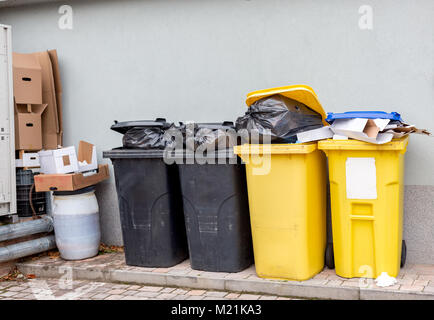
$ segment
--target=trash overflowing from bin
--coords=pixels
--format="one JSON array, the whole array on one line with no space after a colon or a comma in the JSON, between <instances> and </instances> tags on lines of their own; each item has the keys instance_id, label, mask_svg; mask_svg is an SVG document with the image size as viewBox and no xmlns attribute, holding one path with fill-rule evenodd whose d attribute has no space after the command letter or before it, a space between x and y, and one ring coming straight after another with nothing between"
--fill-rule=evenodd
<instances>
[{"instance_id":1,"label":"trash overflowing from bin","mask_svg":"<svg viewBox=\"0 0 434 320\"><path fill-rule=\"evenodd\" d=\"M279 94L277 94L260 99L252 104L244 116L240 117L236 120L236 126L237 130L245 129L250 133L256 130L262 142L261 136L270 135L271 143L295 143L297 140L297 133L322 127L322 118L320 114L314 111L302 103Z\"/></svg>"},{"instance_id":2,"label":"trash overflowing from bin","mask_svg":"<svg viewBox=\"0 0 434 320\"><path fill-rule=\"evenodd\" d=\"M429 135L428 131L406 124L398 113L377 111L367 112L325 113L313 89L307 86L297 85L256 91L247 95L247 111L234 122L194 123L172 123L163 118L141 121L115 122L111 129L122 134L122 147L103 152L103 158L111 158L114 168L127 265L150 267L170 267L189 257L192 269L215 272L239 272L255 262L258 277L293 280L306 280L323 270L325 261L342 277L362 277L375 278L384 273L395 277L405 262L406 245L402 237L402 219L403 159L408 142L408 135L414 133ZM330 174L333 243L328 243L326 230L327 176L327 155ZM383 219L387 209L389 219Z\"/></svg>"},{"instance_id":3,"label":"trash overflowing from bin","mask_svg":"<svg viewBox=\"0 0 434 320\"><path fill-rule=\"evenodd\" d=\"M381 111L350 111L352 112L338 113L329 113L326 121L331 124L330 128L334 135L334 139L339 140L350 138L376 144L383 144L389 142L394 138L400 138L408 135L412 133L431 135L426 129L419 129L412 125L406 124L402 119L400 114L396 112L388 113Z\"/></svg>"}]
</instances>

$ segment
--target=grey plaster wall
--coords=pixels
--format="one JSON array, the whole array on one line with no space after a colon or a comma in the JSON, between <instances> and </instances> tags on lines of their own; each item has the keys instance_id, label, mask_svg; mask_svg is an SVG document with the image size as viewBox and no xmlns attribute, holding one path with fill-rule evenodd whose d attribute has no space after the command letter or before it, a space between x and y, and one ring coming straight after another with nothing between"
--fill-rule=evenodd
<instances>
[{"instance_id":1,"label":"grey plaster wall","mask_svg":"<svg viewBox=\"0 0 434 320\"><path fill-rule=\"evenodd\" d=\"M48 3L0 9L0 23L13 25L14 52L30 52L52 48L58 49L64 92L64 111L65 145L77 144L80 138L96 143L102 163L101 151L121 145L121 136L109 130L113 120L146 119L165 117L172 121L188 120L205 121L233 120L245 112L244 95L253 90L298 83L309 84L316 91L326 111L338 112L350 109L399 111L408 122L434 130L434 0L370 0L374 19L373 30L360 30L358 8L365 3L357 0L340 1L290 0L236 0L82 1L70 1L74 15L73 30L59 30L58 25L60 3ZM433 232L431 226L434 214L434 169L434 139L412 135L407 155L406 170L406 205L405 232L411 262L434 262ZM113 178L98 187L104 241L110 244L122 244Z\"/></svg>"}]
</instances>

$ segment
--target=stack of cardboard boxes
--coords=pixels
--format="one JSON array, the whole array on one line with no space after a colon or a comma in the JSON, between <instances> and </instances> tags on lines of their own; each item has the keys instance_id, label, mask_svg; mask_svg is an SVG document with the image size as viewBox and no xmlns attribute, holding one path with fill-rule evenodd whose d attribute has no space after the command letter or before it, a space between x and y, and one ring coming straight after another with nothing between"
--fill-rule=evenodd
<instances>
[{"instance_id":1,"label":"stack of cardboard boxes","mask_svg":"<svg viewBox=\"0 0 434 320\"><path fill-rule=\"evenodd\" d=\"M108 165L97 165L96 147L84 141L80 141L77 157L74 147L62 148L63 141L62 114L62 89L56 49L42 52L26 54L13 53L14 102L15 106L15 143L17 154L16 166L26 168L40 168L41 175L35 175L35 188L37 192L58 190L63 191L72 191L96 184L108 177Z\"/></svg>"}]
</instances>

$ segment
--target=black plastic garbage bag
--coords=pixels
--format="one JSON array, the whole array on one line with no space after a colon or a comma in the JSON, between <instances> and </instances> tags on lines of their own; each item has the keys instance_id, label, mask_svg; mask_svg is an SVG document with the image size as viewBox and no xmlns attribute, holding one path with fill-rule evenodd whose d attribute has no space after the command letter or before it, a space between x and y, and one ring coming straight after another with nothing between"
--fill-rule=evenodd
<instances>
[{"instance_id":1,"label":"black plastic garbage bag","mask_svg":"<svg viewBox=\"0 0 434 320\"><path fill-rule=\"evenodd\" d=\"M122 134L123 134L123 148L133 148L147 150L163 150L167 148L175 149L178 144L182 149L182 134L179 128L172 123L168 123L164 118L158 118L155 120L144 120L120 122L115 121L115 124L111 126L111 129Z\"/></svg>"},{"instance_id":2,"label":"black plastic garbage bag","mask_svg":"<svg viewBox=\"0 0 434 320\"><path fill-rule=\"evenodd\" d=\"M163 150L167 148L175 149L176 143L174 137L166 133L166 130L158 127L150 128L137 127L133 127L126 132L123 137L123 146L126 148L137 148L147 150L156 149Z\"/></svg>"},{"instance_id":3,"label":"black plastic garbage bag","mask_svg":"<svg viewBox=\"0 0 434 320\"><path fill-rule=\"evenodd\" d=\"M186 149L194 151L196 150L209 151L221 150L231 148L237 144L237 136L233 122L226 121L222 123L189 123L183 126L183 131Z\"/></svg>"},{"instance_id":4,"label":"black plastic garbage bag","mask_svg":"<svg viewBox=\"0 0 434 320\"><path fill-rule=\"evenodd\" d=\"M268 135L272 143L293 143L297 141L297 133L322 127L322 118L320 114L312 110L305 105L292 99L277 94L272 96L261 99L252 104L248 109L244 116L240 117L236 120L236 127L237 131L244 129L251 135L255 130L260 141L251 141L251 143L261 143L267 140L263 138Z\"/></svg>"}]
</instances>

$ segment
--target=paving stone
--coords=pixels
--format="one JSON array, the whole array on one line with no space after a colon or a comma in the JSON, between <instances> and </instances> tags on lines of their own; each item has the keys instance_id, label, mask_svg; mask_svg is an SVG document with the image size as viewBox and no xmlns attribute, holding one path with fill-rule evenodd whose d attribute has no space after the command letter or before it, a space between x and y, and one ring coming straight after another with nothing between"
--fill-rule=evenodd
<instances>
[{"instance_id":1,"label":"paving stone","mask_svg":"<svg viewBox=\"0 0 434 320\"><path fill-rule=\"evenodd\" d=\"M176 288L164 288L160 291L158 292L163 293L170 293L174 291L175 291Z\"/></svg>"},{"instance_id":2,"label":"paving stone","mask_svg":"<svg viewBox=\"0 0 434 320\"><path fill-rule=\"evenodd\" d=\"M291 300L291 298L285 297L279 297L275 300Z\"/></svg>"},{"instance_id":3,"label":"paving stone","mask_svg":"<svg viewBox=\"0 0 434 320\"><path fill-rule=\"evenodd\" d=\"M170 268L157 268L152 271L154 273L168 273L170 270Z\"/></svg>"},{"instance_id":4,"label":"paving stone","mask_svg":"<svg viewBox=\"0 0 434 320\"><path fill-rule=\"evenodd\" d=\"M103 300L119 300L123 298L123 296L121 295L109 295L108 297Z\"/></svg>"},{"instance_id":5,"label":"paving stone","mask_svg":"<svg viewBox=\"0 0 434 320\"><path fill-rule=\"evenodd\" d=\"M413 284L415 286L427 286L429 284L429 280L415 280Z\"/></svg>"},{"instance_id":6,"label":"paving stone","mask_svg":"<svg viewBox=\"0 0 434 320\"><path fill-rule=\"evenodd\" d=\"M424 288L423 286L409 285L403 285L400 287L400 291L406 291L417 292L421 292L425 289Z\"/></svg>"},{"instance_id":7,"label":"paving stone","mask_svg":"<svg viewBox=\"0 0 434 320\"><path fill-rule=\"evenodd\" d=\"M186 295L186 294L188 291L189 290L179 289L180 288L176 289L172 292L177 294L180 295Z\"/></svg>"},{"instance_id":8,"label":"paving stone","mask_svg":"<svg viewBox=\"0 0 434 320\"><path fill-rule=\"evenodd\" d=\"M338 287L342 285L343 283L343 281L341 280L330 280L325 284L328 286L333 286Z\"/></svg>"},{"instance_id":9,"label":"paving stone","mask_svg":"<svg viewBox=\"0 0 434 320\"><path fill-rule=\"evenodd\" d=\"M194 296L200 296L204 294L205 294L206 291L204 290L189 290L191 291L187 292L187 295Z\"/></svg>"},{"instance_id":10,"label":"paving stone","mask_svg":"<svg viewBox=\"0 0 434 320\"><path fill-rule=\"evenodd\" d=\"M10 287L6 290L10 291L14 291L18 292L26 289L27 288L29 287L19 286L13 286L11 287Z\"/></svg>"},{"instance_id":11,"label":"paving stone","mask_svg":"<svg viewBox=\"0 0 434 320\"><path fill-rule=\"evenodd\" d=\"M174 298L176 296L178 296L174 293L162 293L158 295L157 298L167 300Z\"/></svg>"},{"instance_id":12,"label":"paving stone","mask_svg":"<svg viewBox=\"0 0 434 320\"><path fill-rule=\"evenodd\" d=\"M202 299L205 300L226 300L225 298L221 297L214 297L206 296Z\"/></svg>"},{"instance_id":13,"label":"paving stone","mask_svg":"<svg viewBox=\"0 0 434 320\"><path fill-rule=\"evenodd\" d=\"M275 296L270 296L266 295L264 296L260 296L259 300L275 300L279 297Z\"/></svg>"},{"instance_id":14,"label":"paving stone","mask_svg":"<svg viewBox=\"0 0 434 320\"><path fill-rule=\"evenodd\" d=\"M230 293L226 295L225 298L230 299L235 299L239 297L240 295L241 294L234 293Z\"/></svg>"},{"instance_id":15,"label":"paving stone","mask_svg":"<svg viewBox=\"0 0 434 320\"><path fill-rule=\"evenodd\" d=\"M137 285L131 285L126 289L131 290L137 290L141 288L143 286Z\"/></svg>"},{"instance_id":16,"label":"paving stone","mask_svg":"<svg viewBox=\"0 0 434 320\"><path fill-rule=\"evenodd\" d=\"M111 295L119 295L127 291L123 289L114 289L107 292L107 293Z\"/></svg>"},{"instance_id":17,"label":"paving stone","mask_svg":"<svg viewBox=\"0 0 434 320\"><path fill-rule=\"evenodd\" d=\"M203 300L204 298L204 296L187 296L189 297L185 300Z\"/></svg>"},{"instance_id":18,"label":"paving stone","mask_svg":"<svg viewBox=\"0 0 434 320\"><path fill-rule=\"evenodd\" d=\"M190 297L192 296L190 296L179 294L180 295L176 295L173 299L174 300L185 300Z\"/></svg>"},{"instance_id":19,"label":"paving stone","mask_svg":"<svg viewBox=\"0 0 434 320\"><path fill-rule=\"evenodd\" d=\"M240 300L258 300L260 296L261 295L247 294L242 294L237 298Z\"/></svg>"},{"instance_id":20,"label":"paving stone","mask_svg":"<svg viewBox=\"0 0 434 320\"><path fill-rule=\"evenodd\" d=\"M141 297L148 297L150 298L158 296L160 294L159 292L145 291L140 291L140 292L136 294L136 296Z\"/></svg>"},{"instance_id":21,"label":"paving stone","mask_svg":"<svg viewBox=\"0 0 434 320\"><path fill-rule=\"evenodd\" d=\"M92 300L102 300L109 296L109 294L105 293L98 293L98 294L91 296Z\"/></svg>"},{"instance_id":22,"label":"paving stone","mask_svg":"<svg viewBox=\"0 0 434 320\"><path fill-rule=\"evenodd\" d=\"M227 296L227 292L219 291L206 291L205 294L205 296L214 297L224 297L226 294Z\"/></svg>"},{"instance_id":23,"label":"paving stone","mask_svg":"<svg viewBox=\"0 0 434 320\"><path fill-rule=\"evenodd\" d=\"M10 291L4 291L6 292L2 292L1 291L0 296L5 297L12 297L18 294L18 292Z\"/></svg>"},{"instance_id":24,"label":"paving stone","mask_svg":"<svg viewBox=\"0 0 434 320\"><path fill-rule=\"evenodd\" d=\"M423 292L427 293L434 294L434 286L426 286L423 291Z\"/></svg>"},{"instance_id":25,"label":"paving stone","mask_svg":"<svg viewBox=\"0 0 434 320\"><path fill-rule=\"evenodd\" d=\"M124 296L120 299L123 300L147 300L149 299L145 297L131 296Z\"/></svg>"},{"instance_id":26,"label":"paving stone","mask_svg":"<svg viewBox=\"0 0 434 320\"><path fill-rule=\"evenodd\" d=\"M162 290L163 288L164 287L154 286L144 286L138 289L140 291L153 292L157 292Z\"/></svg>"},{"instance_id":27,"label":"paving stone","mask_svg":"<svg viewBox=\"0 0 434 320\"><path fill-rule=\"evenodd\" d=\"M122 293L123 296L134 296L141 291L133 290L128 290Z\"/></svg>"}]
</instances>

